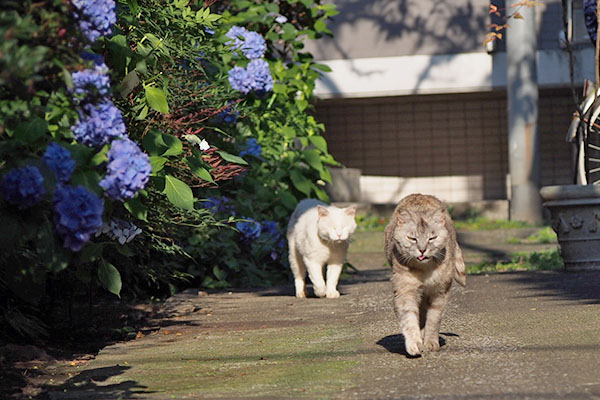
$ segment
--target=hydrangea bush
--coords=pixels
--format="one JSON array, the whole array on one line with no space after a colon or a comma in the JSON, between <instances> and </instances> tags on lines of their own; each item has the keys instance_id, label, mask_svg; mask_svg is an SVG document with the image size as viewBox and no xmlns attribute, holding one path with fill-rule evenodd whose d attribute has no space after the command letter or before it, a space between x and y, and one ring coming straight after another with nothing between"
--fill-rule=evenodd
<instances>
[{"instance_id":1,"label":"hydrangea bush","mask_svg":"<svg viewBox=\"0 0 600 400\"><path fill-rule=\"evenodd\" d=\"M0 11L3 56L0 60L0 218L0 262L13 268L0 278L0 290L11 303L0 303L0 308L13 307L17 301L35 303L45 293L42 285L37 296L23 294L22 284L10 276L29 276L32 282L44 282L47 276L87 290L97 284L118 296L123 288L132 293L168 294L187 285L222 287L241 285L267 285L287 279L284 232L289 215L301 197L327 198L321 187L329 178L326 166L336 162L329 156L320 126L308 113L314 82L325 67L314 63L310 55L301 52L302 40L328 33L323 21L334 13L334 8L313 0L268 2L220 1L205 9L204 3L179 0L131 0L117 4L112 0L53 0L34 7L32 0L11 3Z\"/></svg>"}]
</instances>

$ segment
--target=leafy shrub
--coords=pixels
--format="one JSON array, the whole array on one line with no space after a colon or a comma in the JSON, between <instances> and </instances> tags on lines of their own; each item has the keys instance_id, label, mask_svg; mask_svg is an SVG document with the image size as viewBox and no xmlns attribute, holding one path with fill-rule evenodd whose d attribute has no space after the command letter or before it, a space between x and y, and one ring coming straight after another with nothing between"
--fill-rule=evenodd
<instances>
[{"instance_id":1,"label":"leafy shrub","mask_svg":"<svg viewBox=\"0 0 600 400\"><path fill-rule=\"evenodd\" d=\"M310 54L302 53L302 40L330 33L323 22L336 12L333 6L310 0L268 2L224 1L208 6L190 0L71 0L54 0L42 3L8 1L0 13L0 54L0 249L2 309L4 315L24 315L18 310L35 309L52 285L66 286L74 294L100 285L113 294L168 294L186 285L199 284L211 287L272 284L286 279L284 229L287 219L299 199L307 196L328 200L322 186L331 179L326 166L336 164L321 133L324 128L309 113L316 78L328 68L315 63ZM42 324L13 323L13 332L36 334L40 331L23 327Z\"/></svg>"}]
</instances>

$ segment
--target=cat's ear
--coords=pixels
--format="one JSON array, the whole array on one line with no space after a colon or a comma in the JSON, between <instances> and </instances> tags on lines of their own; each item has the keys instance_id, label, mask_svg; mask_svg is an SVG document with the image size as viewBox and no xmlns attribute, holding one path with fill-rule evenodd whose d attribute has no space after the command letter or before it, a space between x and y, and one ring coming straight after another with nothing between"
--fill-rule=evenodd
<instances>
[{"instance_id":1,"label":"cat's ear","mask_svg":"<svg viewBox=\"0 0 600 400\"><path fill-rule=\"evenodd\" d=\"M345 208L344 210L346 214L352 217L355 217L357 209L357 206L355 205Z\"/></svg>"},{"instance_id":2,"label":"cat's ear","mask_svg":"<svg viewBox=\"0 0 600 400\"><path fill-rule=\"evenodd\" d=\"M446 214L444 209L439 209L441 210L436 210L432 215L432 220L437 224L441 226L445 225L446 221Z\"/></svg>"},{"instance_id":3,"label":"cat's ear","mask_svg":"<svg viewBox=\"0 0 600 400\"><path fill-rule=\"evenodd\" d=\"M329 215L329 211L327 208L320 205L317 205L318 215L320 217L324 217Z\"/></svg>"},{"instance_id":4,"label":"cat's ear","mask_svg":"<svg viewBox=\"0 0 600 400\"><path fill-rule=\"evenodd\" d=\"M402 225L412 220L412 214L409 210L402 209L398 211L397 219L398 225Z\"/></svg>"}]
</instances>

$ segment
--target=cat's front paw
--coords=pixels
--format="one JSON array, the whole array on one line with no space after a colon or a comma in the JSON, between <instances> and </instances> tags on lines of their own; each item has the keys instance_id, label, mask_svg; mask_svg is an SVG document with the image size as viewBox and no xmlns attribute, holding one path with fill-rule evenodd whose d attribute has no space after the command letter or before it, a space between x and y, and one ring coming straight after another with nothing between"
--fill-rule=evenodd
<instances>
[{"instance_id":1,"label":"cat's front paw","mask_svg":"<svg viewBox=\"0 0 600 400\"><path fill-rule=\"evenodd\" d=\"M406 350L409 355L414 356L418 356L422 354L424 349L422 340L412 340L406 339Z\"/></svg>"},{"instance_id":2,"label":"cat's front paw","mask_svg":"<svg viewBox=\"0 0 600 400\"><path fill-rule=\"evenodd\" d=\"M326 296L326 288L325 286L321 287L317 286L315 286L313 287L315 296L321 298Z\"/></svg>"},{"instance_id":3,"label":"cat's front paw","mask_svg":"<svg viewBox=\"0 0 600 400\"><path fill-rule=\"evenodd\" d=\"M299 298L306 298L306 294L304 290L300 290L302 291L296 291L296 297Z\"/></svg>"},{"instance_id":4,"label":"cat's front paw","mask_svg":"<svg viewBox=\"0 0 600 400\"><path fill-rule=\"evenodd\" d=\"M439 339L437 338L433 339L426 339L425 344L425 349L428 351L439 351L440 348Z\"/></svg>"},{"instance_id":5,"label":"cat's front paw","mask_svg":"<svg viewBox=\"0 0 600 400\"><path fill-rule=\"evenodd\" d=\"M331 290L328 290L326 294L326 297L329 298L339 298L340 296L340 292L335 289Z\"/></svg>"}]
</instances>

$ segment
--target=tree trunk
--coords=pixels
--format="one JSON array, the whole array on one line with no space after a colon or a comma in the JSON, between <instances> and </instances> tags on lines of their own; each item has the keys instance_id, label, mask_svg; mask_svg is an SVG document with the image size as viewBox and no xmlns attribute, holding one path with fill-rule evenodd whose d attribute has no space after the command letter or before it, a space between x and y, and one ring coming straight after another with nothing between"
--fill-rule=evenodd
<instances>
[{"instance_id":1,"label":"tree trunk","mask_svg":"<svg viewBox=\"0 0 600 400\"><path fill-rule=\"evenodd\" d=\"M510 218L514 220L521 220L531 222L540 222L542 218L542 210L541 199L539 195L540 183L540 147L537 123L538 107L537 64L536 60L537 40L535 12L535 7L528 8L524 7L519 12L525 18L511 20L511 26L506 30L507 49L508 134L509 168L511 187L510 210Z\"/></svg>"}]
</instances>

